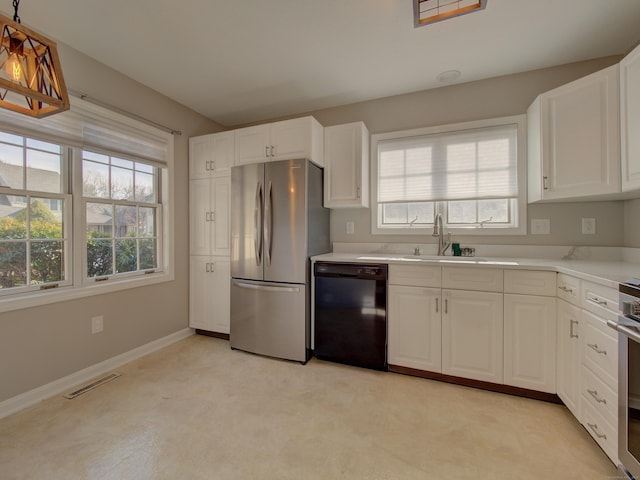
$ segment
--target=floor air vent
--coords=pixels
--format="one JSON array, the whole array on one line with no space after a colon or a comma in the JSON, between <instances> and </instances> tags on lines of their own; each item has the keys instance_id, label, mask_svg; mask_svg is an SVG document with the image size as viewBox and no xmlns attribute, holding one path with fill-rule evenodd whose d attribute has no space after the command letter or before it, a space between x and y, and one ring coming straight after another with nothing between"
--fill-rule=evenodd
<instances>
[{"instance_id":1,"label":"floor air vent","mask_svg":"<svg viewBox=\"0 0 640 480\"><path fill-rule=\"evenodd\" d=\"M72 399L91 390L111 381L115 379L121 375L118 373L112 373L72 392L64 395L64 397L68 399Z\"/></svg>"}]
</instances>

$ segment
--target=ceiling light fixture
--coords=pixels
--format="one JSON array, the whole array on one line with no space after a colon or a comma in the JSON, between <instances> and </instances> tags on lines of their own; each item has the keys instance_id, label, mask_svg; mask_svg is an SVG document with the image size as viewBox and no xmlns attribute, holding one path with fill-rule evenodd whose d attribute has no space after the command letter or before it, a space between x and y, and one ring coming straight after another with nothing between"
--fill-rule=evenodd
<instances>
[{"instance_id":1,"label":"ceiling light fixture","mask_svg":"<svg viewBox=\"0 0 640 480\"><path fill-rule=\"evenodd\" d=\"M2 29L0 33L0 107L31 116L39 118L68 110L70 105L55 42L22 25L18 12L20 0L13 0L14 13L13 20L0 14L0 25Z\"/></svg>"},{"instance_id":2,"label":"ceiling light fixture","mask_svg":"<svg viewBox=\"0 0 640 480\"><path fill-rule=\"evenodd\" d=\"M417 27L444 20L450 18L481 10L486 7L487 0L414 0L414 26Z\"/></svg>"}]
</instances>

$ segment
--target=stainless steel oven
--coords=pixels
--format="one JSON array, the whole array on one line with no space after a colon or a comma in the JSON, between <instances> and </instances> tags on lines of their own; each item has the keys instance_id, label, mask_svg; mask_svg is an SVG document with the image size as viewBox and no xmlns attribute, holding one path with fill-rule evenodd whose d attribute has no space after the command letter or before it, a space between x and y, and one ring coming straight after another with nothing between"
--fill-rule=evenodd
<instances>
[{"instance_id":1,"label":"stainless steel oven","mask_svg":"<svg viewBox=\"0 0 640 480\"><path fill-rule=\"evenodd\" d=\"M633 279L628 282L620 285L619 304L621 313L617 322L608 321L609 326L619 331L619 356L618 437L618 454L621 464L618 469L629 478L640 479L640 280Z\"/></svg>"}]
</instances>

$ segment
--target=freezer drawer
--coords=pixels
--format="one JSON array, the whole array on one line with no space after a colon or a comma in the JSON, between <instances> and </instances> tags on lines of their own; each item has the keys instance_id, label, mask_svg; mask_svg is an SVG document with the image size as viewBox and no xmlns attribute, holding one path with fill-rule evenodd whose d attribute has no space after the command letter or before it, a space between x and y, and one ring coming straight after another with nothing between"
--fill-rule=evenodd
<instances>
[{"instance_id":1,"label":"freezer drawer","mask_svg":"<svg viewBox=\"0 0 640 480\"><path fill-rule=\"evenodd\" d=\"M305 284L288 284L231 279L231 288L230 348L283 359L305 362L309 359L309 314L307 288Z\"/></svg>"}]
</instances>

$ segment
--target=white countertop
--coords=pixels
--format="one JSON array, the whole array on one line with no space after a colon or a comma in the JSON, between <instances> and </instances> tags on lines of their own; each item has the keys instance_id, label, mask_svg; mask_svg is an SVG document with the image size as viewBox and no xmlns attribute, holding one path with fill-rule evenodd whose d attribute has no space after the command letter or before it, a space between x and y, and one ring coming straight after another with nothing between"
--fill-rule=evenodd
<instances>
[{"instance_id":1,"label":"white countertop","mask_svg":"<svg viewBox=\"0 0 640 480\"><path fill-rule=\"evenodd\" d=\"M312 257L313 261L371 263L396 264L401 265L416 264L447 266L467 266L512 269L547 270L555 271L617 289L619 284L627 281L631 278L640 278L640 264L620 261L578 260L545 259L533 258L506 258L480 256L476 257L462 257L421 255L421 256L399 254L359 253L329 253Z\"/></svg>"}]
</instances>

